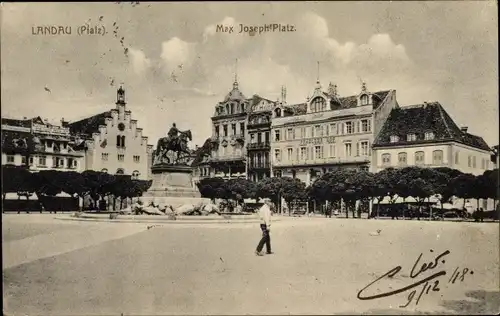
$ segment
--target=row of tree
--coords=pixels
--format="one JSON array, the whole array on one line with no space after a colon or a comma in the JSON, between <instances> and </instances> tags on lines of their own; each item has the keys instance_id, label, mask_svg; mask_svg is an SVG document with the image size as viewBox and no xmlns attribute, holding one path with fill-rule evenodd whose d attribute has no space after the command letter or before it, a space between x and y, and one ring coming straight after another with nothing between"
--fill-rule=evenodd
<instances>
[{"instance_id":1,"label":"row of tree","mask_svg":"<svg viewBox=\"0 0 500 316\"><path fill-rule=\"evenodd\" d=\"M498 191L498 169L485 171L482 175L476 176L445 167L435 168L408 167L399 169L389 168L374 174L369 172L349 169L341 169L324 174L307 187L300 180L287 177L277 178L267 178L257 183L244 179L237 179L225 180L221 178L209 178L203 179L197 184L202 196L212 199L220 199L241 201L246 198L271 198L277 206L283 198L289 206L293 201L315 201L323 203L328 201L330 205L339 205L340 200L346 204L346 217L350 209L354 213L355 206L357 201L368 202L376 199L378 203L388 196L391 203L395 203L398 198L405 200L410 197L414 198L420 206L433 197L438 198L442 205L450 201L452 197L467 199L477 199L479 209L479 199L492 199L496 202Z\"/></svg>"},{"instance_id":2,"label":"row of tree","mask_svg":"<svg viewBox=\"0 0 500 316\"><path fill-rule=\"evenodd\" d=\"M4 201L7 193L16 193L21 197L23 196L27 198L34 193L38 195L53 196L57 195L63 192L74 197L78 197L83 201L86 197L90 197L94 202L95 206L109 196L113 197L115 201L120 197L120 203L127 198L132 198L141 196L143 192L147 191L151 185L151 181L139 180L134 180L128 175L113 175L98 171L88 170L81 173L70 171L44 170L39 172L33 173L23 167L7 166L2 166L3 185L2 186L2 197Z\"/></svg>"}]
</instances>

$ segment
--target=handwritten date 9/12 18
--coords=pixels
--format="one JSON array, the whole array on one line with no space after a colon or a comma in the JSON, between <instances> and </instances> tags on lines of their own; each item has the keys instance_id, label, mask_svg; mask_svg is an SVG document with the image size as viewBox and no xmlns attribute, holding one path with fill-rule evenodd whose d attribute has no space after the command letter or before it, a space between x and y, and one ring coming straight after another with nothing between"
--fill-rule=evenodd
<instances>
[{"instance_id":1,"label":"handwritten date 9/12 18","mask_svg":"<svg viewBox=\"0 0 500 316\"><path fill-rule=\"evenodd\" d=\"M423 294L429 294L433 292L439 292L441 288L440 280L438 278L447 274L446 270L441 270L425 277L424 274L440 266L444 266L446 262L445 257L451 252L447 250L436 256L429 262L422 262L423 252L419 255L410 271L410 279L415 279L420 276L423 276L420 280L398 289L373 295L365 295L363 294L385 279L390 279L398 275L402 268L400 265L390 270L370 283L365 287L359 291L357 297L361 300L372 300L391 296L412 290L408 295L406 304L399 306L403 308L407 307L410 303L414 302L417 306ZM473 271L468 268L461 268L457 267L451 275L447 283L450 284L454 284L457 282L463 282L468 274L472 275ZM421 289L416 288L422 285ZM430 254L435 251L430 250Z\"/></svg>"}]
</instances>

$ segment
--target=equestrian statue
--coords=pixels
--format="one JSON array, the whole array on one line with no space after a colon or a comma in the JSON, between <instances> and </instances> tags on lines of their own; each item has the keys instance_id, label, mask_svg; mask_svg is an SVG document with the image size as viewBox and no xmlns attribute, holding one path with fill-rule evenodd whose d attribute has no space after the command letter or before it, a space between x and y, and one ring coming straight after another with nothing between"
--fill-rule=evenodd
<instances>
[{"instance_id":1,"label":"equestrian statue","mask_svg":"<svg viewBox=\"0 0 500 316\"><path fill-rule=\"evenodd\" d=\"M188 146L188 141L192 141L192 135L190 130L181 131L177 128L174 122L168 133L167 137L163 137L158 140L156 149L155 154L154 165L161 164L165 163L165 159L167 164L183 164L183 158L189 157L191 153ZM171 159L167 154L170 152L173 152L175 158Z\"/></svg>"}]
</instances>

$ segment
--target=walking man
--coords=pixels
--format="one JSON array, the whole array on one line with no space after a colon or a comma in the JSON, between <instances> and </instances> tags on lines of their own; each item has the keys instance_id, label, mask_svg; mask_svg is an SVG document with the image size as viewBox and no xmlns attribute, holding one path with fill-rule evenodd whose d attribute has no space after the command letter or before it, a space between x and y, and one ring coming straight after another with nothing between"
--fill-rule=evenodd
<instances>
[{"instance_id":1,"label":"walking man","mask_svg":"<svg viewBox=\"0 0 500 316\"><path fill-rule=\"evenodd\" d=\"M263 256L262 250L265 243L266 245L267 254L272 254L271 247L270 231L271 221L271 203L269 199L265 199L263 204L259 211L260 223L260 227L262 231L262 237L257 247L256 251L256 255Z\"/></svg>"}]
</instances>

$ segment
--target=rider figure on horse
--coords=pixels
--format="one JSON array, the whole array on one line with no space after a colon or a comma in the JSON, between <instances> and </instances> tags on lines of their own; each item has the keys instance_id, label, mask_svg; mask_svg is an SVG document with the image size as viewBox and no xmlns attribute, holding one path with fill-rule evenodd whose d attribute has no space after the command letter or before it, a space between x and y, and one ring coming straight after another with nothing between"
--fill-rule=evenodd
<instances>
[{"instance_id":1,"label":"rider figure on horse","mask_svg":"<svg viewBox=\"0 0 500 316\"><path fill-rule=\"evenodd\" d=\"M179 132L180 132L178 128L177 128L175 123L173 123L173 124L169 131L167 135L169 138L169 143L174 143L174 139L175 141L178 137Z\"/></svg>"}]
</instances>

